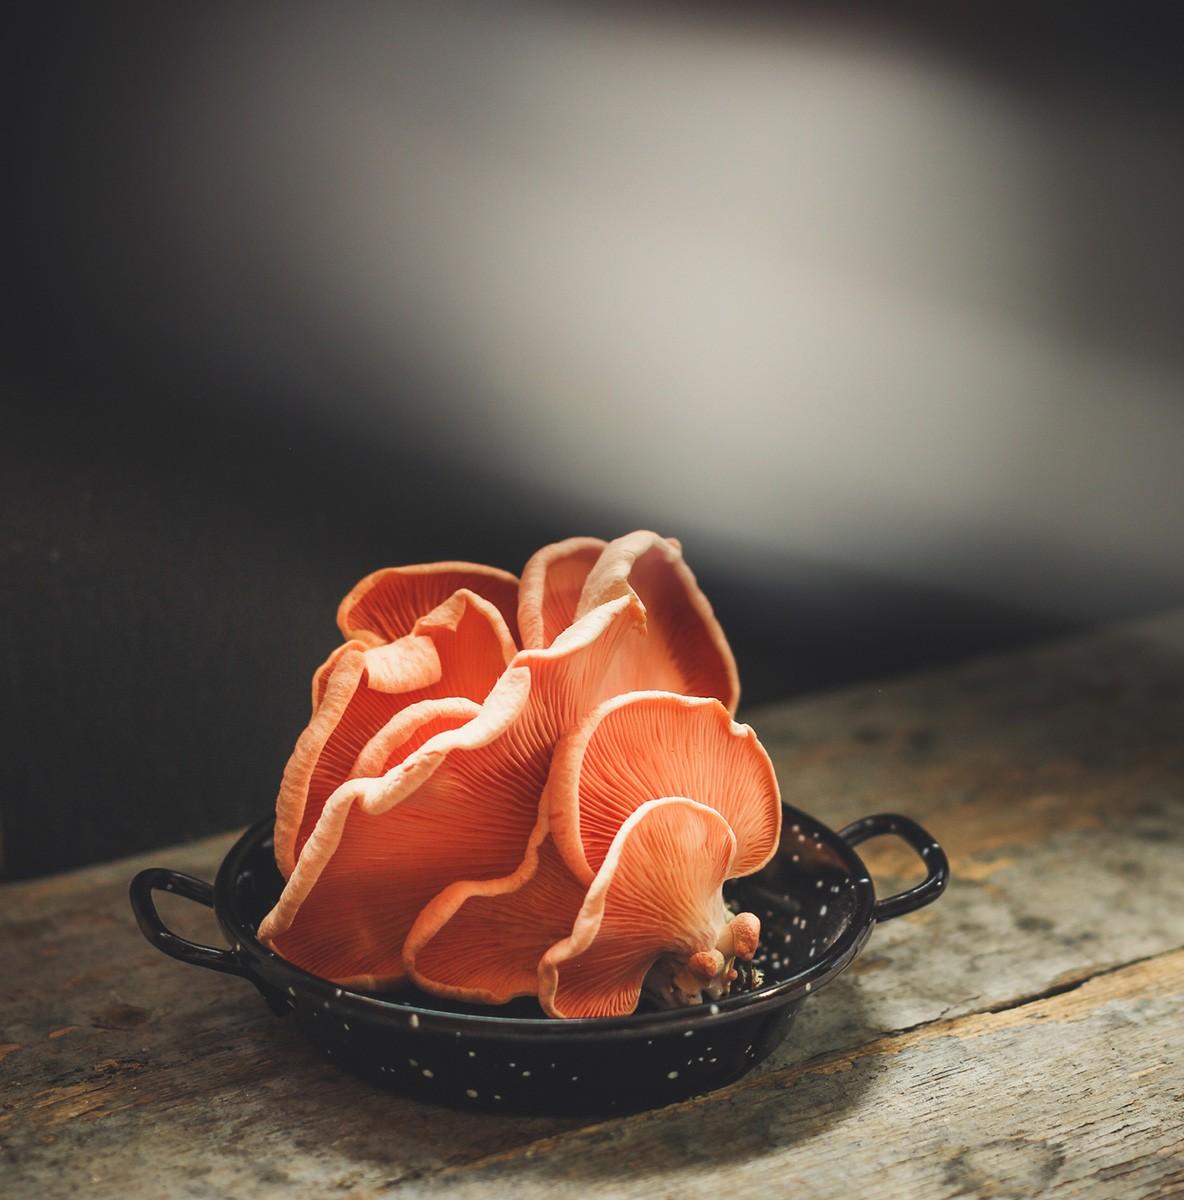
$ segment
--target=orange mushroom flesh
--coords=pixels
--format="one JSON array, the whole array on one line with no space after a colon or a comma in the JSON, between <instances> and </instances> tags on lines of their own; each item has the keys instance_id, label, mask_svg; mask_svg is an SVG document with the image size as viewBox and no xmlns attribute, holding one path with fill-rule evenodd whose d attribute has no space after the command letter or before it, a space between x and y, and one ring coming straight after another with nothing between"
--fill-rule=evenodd
<instances>
[{"instance_id":1,"label":"orange mushroom flesh","mask_svg":"<svg viewBox=\"0 0 1184 1200\"><path fill-rule=\"evenodd\" d=\"M478 1003L501 1004L520 996L538 994L538 963L549 947L569 934L588 890L569 871L545 831L531 841L522 865L513 875L484 883L461 883L448 888L426 906L413 925L403 952L410 976L423 988L435 994Z\"/></svg>"},{"instance_id":2,"label":"orange mushroom flesh","mask_svg":"<svg viewBox=\"0 0 1184 1200\"><path fill-rule=\"evenodd\" d=\"M489 601L463 588L414 623L409 633L385 645L369 646L355 640L336 650L314 677L313 690L319 705L286 766L276 805L275 855L282 876L289 877L330 793L350 776L361 748L397 713L423 700L452 697L483 701L516 651L499 610Z\"/></svg>"},{"instance_id":3,"label":"orange mushroom flesh","mask_svg":"<svg viewBox=\"0 0 1184 1200\"><path fill-rule=\"evenodd\" d=\"M327 693L329 682L340 660L351 651L364 651L369 643L355 639L346 642L337 647L315 671L312 680L312 713L314 717L321 706Z\"/></svg>"},{"instance_id":4,"label":"orange mushroom flesh","mask_svg":"<svg viewBox=\"0 0 1184 1200\"><path fill-rule=\"evenodd\" d=\"M461 562L389 569L363 579L341 603L338 622L347 638L313 677L313 718L291 759L277 803L276 854L289 882L259 929L263 942L314 974L358 987L389 987L410 972L429 990L494 1003L535 991L552 1016L595 1016L633 1010L643 985L662 1004L696 1003L725 994L735 976L734 961L754 952L760 924L750 913L733 918L722 903L722 876L754 870L770 837L769 795L780 818L775 785L754 783L768 763L750 731L729 721L739 695L735 664L726 640L675 541L644 531L609 543L578 537L541 550L526 566L521 587L505 572ZM731 792L703 763L680 772L663 760L660 739L685 724L676 755L737 757ZM579 748L565 751L568 801L543 795L557 742L574 731L585 734ZM613 746L632 754L638 771L615 791L609 759ZM624 697L619 692L661 687L700 696ZM564 838L551 837L550 814L557 814ZM514 634L520 627L526 649L515 653Z\"/></svg>"},{"instance_id":5,"label":"orange mushroom flesh","mask_svg":"<svg viewBox=\"0 0 1184 1200\"><path fill-rule=\"evenodd\" d=\"M582 590L588 576L607 544L603 539L592 537L574 537L544 547L529 559L523 570L519 591L518 622L523 648L549 647L558 635L574 623Z\"/></svg>"},{"instance_id":6,"label":"orange mushroom flesh","mask_svg":"<svg viewBox=\"0 0 1184 1200\"><path fill-rule=\"evenodd\" d=\"M755 813L742 821L744 874L765 862L775 846L781 817L776 785L768 759L747 727L733 726L726 707L710 698L715 695L733 707L739 696L735 665L725 637L682 557L680 544L643 531L607 544L586 577L577 606L577 623L557 638L556 649L596 612L625 603L645 620L626 630L612 655L603 657L595 688L604 699L640 688L674 687L678 692L706 691L703 702L713 712L703 722L705 728L715 721L715 740L723 745L729 741L746 777L760 776L750 790L760 796ZM569 817L558 846L572 872L584 882L590 881L616 828L637 805L655 796L687 794L714 801L719 808L740 813L752 798L746 795L729 805L725 784L706 787L706 796L697 794L705 771L677 773L656 764L642 780L635 779L626 800L614 799L611 812L599 827L605 836L592 865L580 849L578 819ZM520 623L524 631L541 630L547 636L547 624L537 607L551 577L566 579L568 600L572 583L595 547L594 539L575 539L540 551L524 571ZM489 895L492 880L470 873L457 882L444 909L455 911L466 895ZM625 746L626 758L649 754L662 759L662 747L647 745L649 732ZM511 892L515 889L521 855L499 883ZM538 844L543 813L522 838ZM668 693L658 706L679 705L679 698ZM705 750L708 761L717 754L717 746ZM591 689L585 684L584 702L591 699ZM556 729L567 734L576 722ZM530 651L514 660L523 663Z\"/></svg>"},{"instance_id":7,"label":"orange mushroom flesh","mask_svg":"<svg viewBox=\"0 0 1184 1200\"><path fill-rule=\"evenodd\" d=\"M381 569L361 579L341 601L337 616L339 628L346 639L358 639L372 646L394 641L408 634L422 615L430 612L460 590L468 590L488 600L499 610L511 634L516 633L516 620L518 581L511 573L493 567L465 562L441 562Z\"/></svg>"},{"instance_id":8,"label":"orange mushroom flesh","mask_svg":"<svg viewBox=\"0 0 1184 1200\"><path fill-rule=\"evenodd\" d=\"M737 837L734 877L760 869L774 853L780 833L781 806L773 767L750 727L735 724L719 701L657 692L634 692L608 699L560 742L552 759L538 817L523 859L511 874L496 880L468 878L452 884L423 911L413 928L405 948L409 970L424 988L473 1001L498 1003L520 994L539 955L574 921L574 913L556 909L551 900L558 887L557 856L575 880L587 887L601 867L619 828L630 814L656 796L686 795L722 813ZM490 961L480 944L501 927L513 928L515 941L502 962ZM517 990L507 990L512 975Z\"/></svg>"},{"instance_id":9,"label":"orange mushroom flesh","mask_svg":"<svg viewBox=\"0 0 1184 1200\"><path fill-rule=\"evenodd\" d=\"M383 843L384 826L360 807L369 778L348 782L331 796L278 902L259 927L260 941L305 970L340 983L371 988L393 984L403 977L402 946L410 921L406 909L417 909L439 889L437 879L430 874L425 886L414 874L414 847L410 863L401 863L399 842ZM421 702L396 715L373 741L387 770L396 770L449 733L473 726L481 710L471 701L450 699ZM367 822L366 836L357 836L356 825ZM392 887L401 866L405 868L397 891Z\"/></svg>"},{"instance_id":10,"label":"orange mushroom flesh","mask_svg":"<svg viewBox=\"0 0 1184 1200\"><path fill-rule=\"evenodd\" d=\"M368 744L356 760L354 774L329 799L266 926L281 952L306 969L315 969L292 954L316 937L277 939L286 929L330 921L332 904L361 909L362 916L337 928L339 933L353 932L353 942L341 952L353 964L348 977L374 974L365 965L373 946L364 929L367 909L382 926L384 948L399 929L404 937L426 902L459 879L481 881L509 876L520 864L534 826L553 748L560 735L604 698L602 680L619 647L640 618L635 598L624 597L600 608L562 634L550 648L518 653L472 721L431 739L384 773L376 747ZM350 877L372 879L370 864L383 880L382 888L350 890ZM332 880L333 903L320 897ZM387 962L382 977L392 978Z\"/></svg>"},{"instance_id":11,"label":"orange mushroom flesh","mask_svg":"<svg viewBox=\"0 0 1184 1200\"><path fill-rule=\"evenodd\" d=\"M599 605L625 594L636 594L647 615L646 635L627 658L621 657L615 693L645 688L667 690L689 695L716 697L734 714L740 695L737 667L730 647L710 604L684 560L679 542L648 531L637 531L609 543L587 577L576 610L577 619Z\"/></svg>"},{"instance_id":12,"label":"orange mushroom flesh","mask_svg":"<svg viewBox=\"0 0 1184 1200\"><path fill-rule=\"evenodd\" d=\"M633 1010L642 986L658 1003L672 1008L725 996L735 978L734 959L751 960L759 943L759 920L752 914L728 914L719 889L733 861L734 843L725 821L701 815L712 810L679 797L643 805L648 816L622 828L622 842L611 864L608 859L590 890L569 871L545 830L533 839L521 868L511 877L481 885L453 885L425 907L407 938L404 955L411 977L428 992L471 1002L497 1004L540 992L541 962L555 947L552 962L560 961L559 949L577 935L598 889L614 897L589 962L619 972L599 999L572 998L569 990L547 1010L557 1016L595 1016ZM641 914L643 929L629 933L628 910ZM584 962L567 968L577 981L584 973Z\"/></svg>"},{"instance_id":13,"label":"orange mushroom flesh","mask_svg":"<svg viewBox=\"0 0 1184 1200\"><path fill-rule=\"evenodd\" d=\"M762 868L774 854L780 834L781 801L773 764L751 728L734 722L718 700L657 692L631 692L608 699L557 746L548 782L546 802L552 833L567 864L579 878L589 882L600 867L621 824L637 808L655 796L688 796L719 811L732 827L738 842L734 876L746 875Z\"/></svg>"},{"instance_id":14,"label":"orange mushroom flesh","mask_svg":"<svg viewBox=\"0 0 1184 1200\"><path fill-rule=\"evenodd\" d=\"M669 1006L693 1005L725 996L735 976L733 964L736 956L752 958L760 925L754 914L732 915L725 906L721 888L733 865L736 842L727 821L714 810L690 800L675 797L649 801L631 814L621 827L577 914L570 935L549 948L539 963L539 1000L547 1014L558 1017L603 1017L625 1015L635 1010L643 988L659 1003Z\"/></svg>"}]
</instances>

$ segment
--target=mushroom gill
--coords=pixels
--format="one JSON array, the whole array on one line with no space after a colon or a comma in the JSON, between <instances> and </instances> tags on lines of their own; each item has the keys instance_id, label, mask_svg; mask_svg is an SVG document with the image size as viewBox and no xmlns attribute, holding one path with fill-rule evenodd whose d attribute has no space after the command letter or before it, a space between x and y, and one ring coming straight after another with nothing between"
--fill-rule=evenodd
<instances>
[{"instance_id":1,"label":"mushroom gill","mask_svg":"<svg viewBox=\"0 0 1184 1200\"><path fill-rule=\"evenodd\" d=\"M438 606L459 590L468 590L490 601L500 612L511 634L516 634L518 579L509 572L485 565L461 562L438 562L380 569L361 579L340 602L337 613L338 626L345 640L362 640L370 646L397 640L410 632L418 619Z\"/></svg>"},{"instance_id":2,"label":"mushroom gill","mask_svg":"<svg viewBox=\"0 0 1184 1200\"><path fill-rule=\"evenodd\" d=\"M733 868L736 840L726 820L715 810L687 799L674 797L648 801L629 816L622 825L584 899L569 936L549 948L539 962L539 1000L546 1013L559 1017L622 1016L635 1010L643 988L666 1006L692 1005L724 996L735 978L734 958L750 959L756 949L760 921L751 913L732 915L723 901L722 886Z\"/></svg>"},{"instance_id":3,"label":"mushroom gill","mask_svg":"<svg viewBox=\"0 0 1184 1200\"><path fill-rule=\"evenodd\" d=\"M524 649L550 646L555 638L574 622L583 587L591 570L608 544L602 539L593 537L574 537L543 547L530 558L523 570L519 587L518 624Z\"/></svg>"},{"instance_id":4,"label":"mushroom gill","mask_svg":"<svg viewBox=\"0 0 1184 1200\"><path fill-rule=\"evenodd\" d=\"M425 907L412 928L404 951L410 975L427 990L474 1001L497 1003L537 990L532 975L543 951L570 931L584 893L602 867L617 833L630 815L655 797L687 796L722 813L735 838L729 878L750 873L765 865L778 843L781 805L770 759L749 727L735 724L719 701L660 692L633 692L607 699L560 741L553 756L536 823L519 866L505 878L456 881Z\"/></svg>"},{"instance_id":5,"label":"mushroom gill","mask_svg":"<svg viewBox=\"0 0 1184 1200\"><path fill-rule=\"evenodd\" d=\"M680 543L649 531L636 531L609 543L588 575L576 609L577 619L601 604L625 594L636 595L646 614L646 633L628 659L621 658L617 693L645 688L718 698L734 714L741 694L737 669L730 646L709 602L684 559Z\"/></svg>"},{"instance_id":6,"label":"mushroom gill","mask_svg":"<svg viewBox=\"0 0 1184 1200\"><path fill-rule=\"evenodd\" d=\"M289 878L331 792L352 775L355 761L364 744L397 713L423 700L454 697L483 702L517 650L500 612L491 602L463 588L417 619L398 639L374 646L354 639L336 650L314 677L313 690L317 707L286 766L276 804L275 855L281 874Z\"/></svg>"},{"instance_id":7,"label":"mushroom gill","mask_svg":"<svg viewBox=\"0 0 1184 1200\"><path fill-rule=\"evenodd\" d=\"M759 942L759 921L751 912L733 916L724 905L721 887L734 872L735 839L724 819L707 807L679 797L647 801L623 824L590 888L581 883L567 867L541 822L515 875L481 884L457 884L426 905L406 939L404 955L412 979L431 993L472 1002L501 1004L520 996L537 994L548 1015L567 1017L616 1015L634 1010L643 987L658 1004L672 1008L726 996L735 978L734 960L751 960Z\"/></svg>"},{"instance_id":8,"label":"mushroom gill","mask_svg":"<svg viewBox=\"0 0 1184 1200\"><path fill-rule=\"evenodd\" d=\"M351 977L365 975L366 955L374 948L365 923L367 910L384 926L383 948L398 929L398 949L420 910L435 895L459 879L482 880L510 875L519 865L536 819L553 748L559 737L604 698L603 678L619 647L639 618L636 598L626 596L600 607L567 630L547 649L519 652L470 721L435 736L391 765L382 762L381 747L364 747L347 779L329 796L276 907L260 929L269 937L327 918L328 907L318 898L332 880L337 903L350 904L355 916L339 933L350 933ZM295 934L276 947L296 964L311 969L292 953L302 944Z\"/></svg>"},{"instance_id":9,"label":"mushroom gill","mask_svg":"<svg viewBox=\"0 0 1184 1200\"><path fill-rule=\"evenodd\" d=\"M563 858L578 877L590 883L623 821L640 805L658 796L688 796L721 812L736 834L738 846L734 875L748 875L767 864L778 844L781 818L780 795L772 763L750 726L735 723L719 700L654 691L627 693L609 698L563 739L553 757L546 798L551 829Z\"/></svg>"}]
</instances>

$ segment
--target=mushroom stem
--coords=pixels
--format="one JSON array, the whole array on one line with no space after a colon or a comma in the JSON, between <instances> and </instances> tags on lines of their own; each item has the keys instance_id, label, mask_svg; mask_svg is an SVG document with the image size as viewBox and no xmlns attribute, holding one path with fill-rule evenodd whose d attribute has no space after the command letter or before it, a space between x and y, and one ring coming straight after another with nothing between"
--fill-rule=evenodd
<instances>
[{"instance_id":1,"label":"mushroom stem","mask_svg":"<svg viewBox=\"0 0 1184 1200\"><path fill-rule=\"evenodd\" d=\"M661 1006L670 1008L690 1006L716 1001L729 994L738 974L735 965L736 958L747 963L754 956L759 941L760 921L753 913L742 913L727 921L713 949L697 951L685 957L676 952L665 953L652 966L645 979L644 990Z\"/></svg>"}]
</instances>

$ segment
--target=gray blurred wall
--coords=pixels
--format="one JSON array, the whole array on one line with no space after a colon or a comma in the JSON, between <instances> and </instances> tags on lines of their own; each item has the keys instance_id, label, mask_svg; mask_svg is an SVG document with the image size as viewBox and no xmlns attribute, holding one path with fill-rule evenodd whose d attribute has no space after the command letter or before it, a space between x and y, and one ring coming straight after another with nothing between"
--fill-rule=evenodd
<instances>
[{"instance_id":1,"label":"gray blurred wall","mask_svg":"<svg viewBox=\"0 0 1184 1200\"><path fill-rule=\"evenodd\" d=\"M1129 16L899 5L877 15L829 6L214 3L30 6L12 24L8 232L0 460L0 875L35 875L245 823L267 810L307 710L308 675L333 646L335 603L359 576L388 563L469 557L517 570L535 546L561 536L652 527L680 537L737 650L748 705L997 650L1182 602L1184 84L1175 39L1149 6Z\"/></svg>"},{"instance_id":2,"label":"gray blurred wall","mask_svg":"<svg viewBox=\"0 0 1184 1200\"><path fill-rule=\"evenodd\" d=\"M776 25L476 4L352 25L326 10L283 21L261 16L234 40L207 46L193 67L214 85L187 111L184 144L204 148L173 164L178 199L211 282L245 252L285 298L277 318L315 334L316 372L339 361L361 385L339 419L398 448L414 437L435 439L483 469L629 518L639 510L756 574L805 557L1090 620L1162 604L1184 593L1181 533L1184 438L1183 138L1175 103L1129 105L1103 88L1052 87L1050 70L1003 81L916 37L873 36L851 23ZM409 360L453 399L393 416L382 403ZM299 390L308 364L297 350L286 385Z\"/></svg>"}]
</instances>

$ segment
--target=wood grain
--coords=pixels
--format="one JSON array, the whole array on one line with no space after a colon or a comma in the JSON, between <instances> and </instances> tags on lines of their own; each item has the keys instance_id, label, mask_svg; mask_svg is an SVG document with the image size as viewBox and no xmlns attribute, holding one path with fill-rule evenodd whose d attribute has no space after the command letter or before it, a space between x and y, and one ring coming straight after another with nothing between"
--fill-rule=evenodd
<instances>
[{"instance_id":1,"label":"wood grain","mask_svg":"<svg viewBox=\"0 0 1184 1200\"><path fill-rule=\"evenodd\" d=\"M920 818L950 851L955 881L938 906L878 928L856 967L805 1006L790 1042L742 1085L673 1109L578 1130L576 1121L461 1116L381 1094L325 1065L240 981L185 967L156 953L139 937L126 902L126 882L141 865L167 865L209 878L232 838L221 837L55 878L0 887L0 1191L6 1196L370 1196L399 1191L470 1195L495 1186L609 1195L781 1194L824 1195L859 1184L868 1196L1181 1196L1180 984L1184 907L1184 613L1168 618L964 667L748 714L773 754L786 798L837 826L865 812L894 809ZM909 854L886 843L866 848L881 894L907 884L916 868ZM162 913L181 933L216 941L213 919L197 906L162 896Z\"/></svg>"},{"instance_id":2,"label":"wood grain","mask_svg":"<svg viewBox=\"0 0 1184 1200\"><path fill-rule=\"evenodd\" d=\"M315 1056L292 1023L272 1017L252 988L241 981L184 966L151 949L136 929L127 900L127 882L139 867L160 862L209 878L233 838L221 838L0 891L0 1043L7 1051L0 1062L0 1143L7 1166L0 1195L36 1198L82 1193L90 1197L182 1195L291 1195L295 1186L319 1195L326 1189L402 1178L523 1142L563 1126L555 1121L488 1118L461 1134L452 1116L372 1090ZM177 931L201 941L219 941L209 910L168 895L158 896L161 913Z\"/></svg>"},{"instance_id":3,"label":"wood grain","mask_svg":"<svg viewBox=\"0 0 1184 1200\"><path fill-rule=\"evenodd\" d=\"M698 1101L552 1138L395 1191L397 1196L442 1195L458 1200L511 1193L518 1199L587 1194L588 1185L609 1187L614 1197L718 1197L723 1179L728 1193L828 1198L840 1193L878 1200L906 1197L1103 1196L1179 1197L1184 1189L1184 1062L1179 1034L1184 992L1184 953L1178 952L1098 977L1068 992L1003 1011L940 1021L736 1085L710 1102Z\"/></svg>"}]
</instances>

